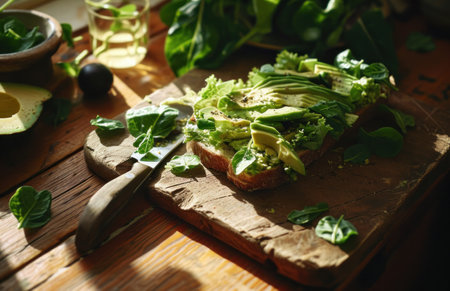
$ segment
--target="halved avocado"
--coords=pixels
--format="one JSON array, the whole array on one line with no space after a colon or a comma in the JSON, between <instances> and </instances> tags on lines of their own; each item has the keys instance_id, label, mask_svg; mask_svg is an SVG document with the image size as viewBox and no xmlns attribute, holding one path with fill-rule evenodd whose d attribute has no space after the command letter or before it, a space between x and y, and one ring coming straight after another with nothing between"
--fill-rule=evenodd
<instances>
[{"instance_id":1,"label":"halved avocado","mask_svg":"<svg viewBox=\"0 0 450 291\"><path fill-rule=\"evenodd\" d=\"M45 89L29 85L13 83L0 83L0 135L7 135L22 132L30 128L36 121L41 113L43 107L42 103L52 97L51 92Z\"/></svg>"},{"instance_id":2,"label":"halved avocado","mask_svg":"<svg viewBox=\"0 0 450 291\"><path fill-rule=\"evenodd\" d=\"M276 129L270 126L265 125L258 123L251 123L251 133L253 141L256 146L268 147L274 150L277 154L279 159L289 166L294 170L302 175L306 175L305 167L303 163L287 141L282 137Z\"/></svg>"}]
</instances>

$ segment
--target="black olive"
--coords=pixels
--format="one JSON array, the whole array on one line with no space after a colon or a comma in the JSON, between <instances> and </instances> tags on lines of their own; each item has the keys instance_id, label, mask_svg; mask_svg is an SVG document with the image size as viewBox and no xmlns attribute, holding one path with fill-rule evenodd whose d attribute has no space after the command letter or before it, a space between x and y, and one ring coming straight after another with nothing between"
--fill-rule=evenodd
<instances>
[{"instance_id":1,"label":"black olive","mask_svg":"<svg viewBox=\"0 0 450 291\"><path fill-rule=\"evenodd\" d=\"M87 96L94 97L100 97L106 95L111 88L113 81L113 75L111 71L107 67L102 64L98 63L91 63L84 66L80 71L78 75L78 84L80 88Z\"/></svg>"}]
</instances>

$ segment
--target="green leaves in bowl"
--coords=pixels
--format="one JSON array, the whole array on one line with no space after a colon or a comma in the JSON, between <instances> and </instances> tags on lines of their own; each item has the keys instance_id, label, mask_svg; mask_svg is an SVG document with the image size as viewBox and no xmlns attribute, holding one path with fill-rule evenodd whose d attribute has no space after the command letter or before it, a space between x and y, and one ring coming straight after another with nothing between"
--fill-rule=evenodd
<instances>
[{"instance_id":1,"label":"green leaves in bowl","mask_svg":"<svg viewBox=\"0 0 450 291\"><path fill-rule=\"evenodd\" d=\"M9 207L14 216L16 217L19 222L18 228L36 228L45 225L51 218L51 205L52 197L50 192L46 190L37 192L32 186L21 186L10 199L9 203Z\"/></svg>"}]
</instances>

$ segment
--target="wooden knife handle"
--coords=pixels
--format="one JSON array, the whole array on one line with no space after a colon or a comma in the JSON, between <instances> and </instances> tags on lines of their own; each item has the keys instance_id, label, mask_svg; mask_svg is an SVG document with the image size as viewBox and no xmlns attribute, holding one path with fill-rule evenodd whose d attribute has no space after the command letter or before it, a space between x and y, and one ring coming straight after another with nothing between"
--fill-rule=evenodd
<instances>
[{"instance_id":1,"label":"wooden knife handle","mask_svg":"<svg viewBox=\"0 0 450 291\"><path fill-rule=\"evenodd\" d=\"M115 216L127 203L146 178L151 173L152 168L137 162L133 164L131 170L112 180L107 183L92 196L81 215L76 235L75 242L78 251L83 254L100 244L105 238L104 230Z\"/></svg>"}]
</instances>

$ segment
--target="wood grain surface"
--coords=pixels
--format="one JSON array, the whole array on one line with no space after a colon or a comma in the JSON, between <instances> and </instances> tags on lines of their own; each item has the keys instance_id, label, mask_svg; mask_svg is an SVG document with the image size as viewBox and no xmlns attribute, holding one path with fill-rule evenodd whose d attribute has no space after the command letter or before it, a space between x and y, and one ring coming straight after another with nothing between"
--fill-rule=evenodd
<instances>
[{"instance_id":1,"label":"wood grain surface","mask_svg":"<svg viewBox=\"0 0 450 291\"><path fill-rule=\"evenodd\" d=\"M404 148L400 155L392 159L371 158L369 164L364 166L345 164L342 160L343 145L349 146L348 142L328 153L309 168L305 177L300 177L299 181L272 190L247 193L238 190L223 174L205 169L191 175L175 176L166 169L151 179L148 194L157 204L262 263L272 262L281 274L306 285L330 287L349 276L362 260L369 255L394 224L422 194L421 186L429 185L434 177L445 172L448 162L450 118L445 110L435 110L403 93L394 93L388 100L388 105L414 116L417 124L405 137ZM102 137L94 131L89 134L85 146L85 155L87 163L94 172L107 179L129 170L131 154L134 150L132 137L126 131L122 135ZM313 226L302 227L293 225L286 220L290 211L319 203L327 202L330 206L329 214L337 218L342 214L357 227L360 236L341 248L328 243L315 235ZM224 69L216 72L192 71L172 84L152 94L154 104L164 98L183 96L183 91L173 89L187 87L197 90L204 85L204 79L212 73L219 75L224 71L232 73L231 77L244 79L253 66L258 67L267 62L267 52L252 49L243 51L228 62ZM384 124L378 119L363 126L367 129ZM182 154L187 149L180 149L176 154Z\"/></svg>"},{"instance_id":2,"label":"wood grain surface","mask_svg":"<svg viewBox=\"0 0 450 291\"><path fill-rule=\"evenodd\" d=\"M68 98L72 104L72 110L66 121L57 126L49 124L45 118L52 114L49 105L45 104L44 113L33 128L24 134L0 138L0 225L2 232L0 239L0 290L25 290L110 289L117 285L126 289L149 289L156 290L179 289L202 290L303 290L309 288L277 274L274 266L259 263L219 240L192 226L149 201L145 192L137 194L116 219L108 231L112 235L105 244L86 256L80 256L74 246L74 236L80 214L89 198L106 182L89 170L84 160L83 146L86 136L94 129L88 122L97 115L112 118L140 102L143 97L168 84L175 78L164 58L164 41L167 28L159 21L157 6L152 12L149 51L143 63L132 70L114 70L114 88L106 98L88 101L79 91L75 82L58 74L48 86L56 98ZM433 185L420 187L420 197L398 211L406 212L366 258L356 263L357 269L337 288L349 290L386 290L386 286L395 290L427 289L446 290L449 285L446 262L450 259L448 252L448 243L442 231L448 224L447 212L450 202L444 178L435 176ZM420 15L412 15L406 19L395 21L395 38L400 64L401 78L398 83L402 92L431 106L432 110L427 119L433 124L435 111L449 110L448 91L450 80L448 51L450 51L450 40L435 33L436 50L427 54L408 51L404 42L411 31L434 31ZM28 184L39 190L48 189L53 195L52 220L40 229L26 231L17 229L17 222L8 208L8 200L17 188ZM73 50L61 45L53 61L70 61L82 50L89 47L89 36L86 29L76 32L84 37ZM264 213L265 218L277 220L281 212L277 207L274 214ZM420 173L420 168L408 169L408 174ZM438 191L432 191L435 185L439 185ZM334 167L335 174L342 170Z\"/></svg>"}]
</instances>

